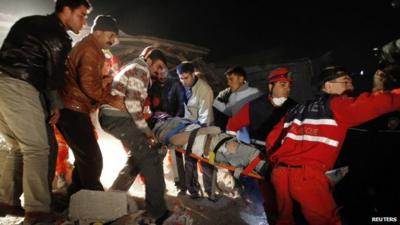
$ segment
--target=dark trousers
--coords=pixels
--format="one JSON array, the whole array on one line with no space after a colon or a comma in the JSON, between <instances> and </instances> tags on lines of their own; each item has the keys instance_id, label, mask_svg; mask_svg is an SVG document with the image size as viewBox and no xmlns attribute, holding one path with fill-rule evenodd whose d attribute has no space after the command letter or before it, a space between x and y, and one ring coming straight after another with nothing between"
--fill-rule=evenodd
<instances>
[{"instance_id":1,"label":"dark trousers","mask_svg":"<svg viewBox=\"0 0 400 225\"><path fill-rule=\"evenodd\" d=\"M114 116L110 116L100 110L99 118L102 128L108 133L120 140L125 148L128 149L128 159L124 168L120 172L111 189L125 191L129 189L138 173L140 172L145 178L146 201L146 210L155 218L161 217L167 210L166 203L164 198L165 188L164 176L161 157L157 151L159 146L150 149L145 136L136 126L131 117Z\"/></svg>"},{"instance_id":2,"label":"dark trousers","mask_svg":"<svg viewBox=\"0 0 400 225\"><path fill-rule=\"evenodd\" d=\"M185 171L183 159L183 153L177 151L175 152L176 158L177 170L179 179L180 180L175 182L175 186L180 190L186 192L187 188L186 189L185 175Z\"/></svg>"},{"instance_id":3,"label":"dark trousers","mask_svg":"<svg viewBox=\"0 0 400 225\"><path fill-rule=\"evenodd\" d=\"M71 149L75 157L74 168L72 175L72 182L68 190L69 196L82 189L95 190L104 190L104 189L100 181L100 177L103 165L103 161L100 149L94 131L94 127L88 114L77 112L67 109L63 109L57 126Z\"/></svg>"},{"instance_id":4,"label":"dark trousers","mask_svg":"<svg viewBox=\"0 0 400 225\"><path fill-rule=\"evenodd\" d=\"M200 163L202 168L203 174L203 183L205 192L210 196L211 196L212 185L213 179L212 181L213 170L214 172L214 167L211 165L205 162L202 162Z\"/></svg>"},{"instance_id":5,"label":"dark trousers","mask_svg":"<svg viewBox=\"0 0 400 225\"><path fill-rule=\"evenodd\" d=\"M187 155L185 155L185 177L186 187L190 194L194 194L199 192L200 191L200 187L198 181L197 163L197 159L195 159ZM209 195L211 194L212 184L212 180L213 166L210 165L204 162L199 163L201 164L203 172L203 179L204 191Z\"/></svg>"},{"instance_id":6,"label":"dark trousers","mask_svg":"<svg viewBox=\"0 0 400 225\"><path fill-rule=\"evenodd\" d=\"M198 194L200 187L198 180L197 164L197 160L189 156L185 155L185 180L186 187L190 194Z\"/></svg>"}]
</instances>

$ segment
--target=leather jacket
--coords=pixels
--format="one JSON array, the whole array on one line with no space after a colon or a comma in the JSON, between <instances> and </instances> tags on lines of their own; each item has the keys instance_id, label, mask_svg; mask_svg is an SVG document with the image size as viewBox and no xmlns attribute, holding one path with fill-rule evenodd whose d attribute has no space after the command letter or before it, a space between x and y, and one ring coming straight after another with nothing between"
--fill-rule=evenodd
<instances>
[{"instance_id":1,"label":"leather jacket","mask_svg":"<svg viewBox=\"0 0 400 225\"><path fill-rule=\"evenodd\" d=\"M67 61L67 68L68 70L65 79L65 85L60 92L61 98L64 104L64 107L71 110L84 113L89 113L97 109L100 104L111 101L111 99L117 97L111 96L110 87L103 87L103 81L102 68L104 65L105 57L101 47L97 42L94 36L91 34L87 36L74 46L69 55Z\"/></svg>"},{"instance_id":2,"label":"leather jacket","mask_svg":"<svg viewBox=\"0 0 400 225\"><path fill-rule=\"evenodd\" d=\"M53 14L45 16L31 16L22 18L13 25L6 38L0 51L0 71L7 75L27 82L34 86L38 91L45 94L49 103L51 108L61 108L62 104L56 91L63 86L65 73L66 69L65 62L68 53L71 49L71 39L67 33L65 27L56 15Z\"/></svg>"}]
</instances>

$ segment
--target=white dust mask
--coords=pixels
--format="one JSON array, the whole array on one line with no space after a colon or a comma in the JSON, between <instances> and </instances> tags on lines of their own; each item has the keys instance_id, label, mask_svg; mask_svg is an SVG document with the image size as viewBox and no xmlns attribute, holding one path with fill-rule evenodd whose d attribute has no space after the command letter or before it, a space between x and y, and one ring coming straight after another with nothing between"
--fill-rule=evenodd
<instances>
[{"instance_id":1,"label":"white dust mask","mask_svg":"<svg viewBox=\"0 0 400 225\"><path fill-rule=\"evenodd\" d=\"M282 106L287 99L286 97L281 97L277 98L272 98L272 101L274 105L278 106Z\"/></svg>"}]
</instances>

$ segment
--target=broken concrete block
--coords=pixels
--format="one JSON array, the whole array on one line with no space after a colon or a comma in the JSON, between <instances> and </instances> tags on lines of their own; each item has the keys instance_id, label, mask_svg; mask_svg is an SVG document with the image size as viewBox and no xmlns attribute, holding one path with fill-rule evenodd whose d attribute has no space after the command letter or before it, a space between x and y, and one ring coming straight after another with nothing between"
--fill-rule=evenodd
<instances>
[{"instance_id":1,"label":"broken concrete block","mask_svg":"<svg viewBox=\"0 0 400 225\"><path fill-rule=\"evenodd\" d=\"M89 224L95 222L99 222L104 223L109 222L128 214L128 203L127 196L125 192L106 192L100 191L82 190L71 196L69 208L69 216L71 221L78 221L80 225L84 225Z\"/></svg>"},{"instance_id":2,"label":"broken concrete block","mask_svg":"<svg viewBox=\"0 0 400 225\"><path fill-rule=\"evenodd\" d=\"M139 211L139 207L135 200L132 196L128 196L127 194L128 213L129 214L135 213Z\"/></svg>"}]
</instances>

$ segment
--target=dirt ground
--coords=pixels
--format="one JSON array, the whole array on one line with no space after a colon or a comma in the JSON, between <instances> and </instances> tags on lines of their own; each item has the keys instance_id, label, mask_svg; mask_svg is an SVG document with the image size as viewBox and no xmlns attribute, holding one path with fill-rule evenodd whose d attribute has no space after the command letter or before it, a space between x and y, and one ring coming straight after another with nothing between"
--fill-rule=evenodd
<instances>
[{"instance_id":1,"label":"dirt ground","mask_svg":"<svg viewBox=\"0 0 400 225\"><path fill-rule=\"evenodd\" d=\"M238 194L223 195L219 197L217 202L210 201L206 198L192 199L187 196L177 196L178 191L175 187L173 173L166 157L164 161L164 171L166 187L166 198L169 209L173 209L177 205L182 206L190 215L193 219L193 225L251 225L268 225L265 214L260 203L250 203L246 201ZM103 169L101 181L106 189L110 186L120 170L124 166L126 159L126 154L121 144L118 140L107 134L96 124L95 125L99 135L99 144L101 148L103 156ZM138 178L127 193L134 197L141 209L144 204L145 189L143 184ZM8 225L21 224L24 218L6 216L0 219L0 225ZM73 155L70 153L70 161L73 161ZM202 184L201 173L198 180Z\"/></svg>"},{"instance_id":2,"label":"dirt ground","mask_svg":"<svg viewBox=\"0 0 400 225\"><path fill-rule=\"evenodd\" d=\"M265 214L252 205L247 204L241 197L234 198L225 196L220 197L217 202L212 202L206 198L192 199L187 196L180 196L176 197L172 196L166 196L168 208L173 210L177 206L186 210L193 220L192 225L263 225L267 225ZM0 225L15 225L22 224L24 218L18 217L7 216L7 217L0 218ZM136 196L135 199L141 209L144 209L144 199Z\"/></svg>"}]
</instances>

